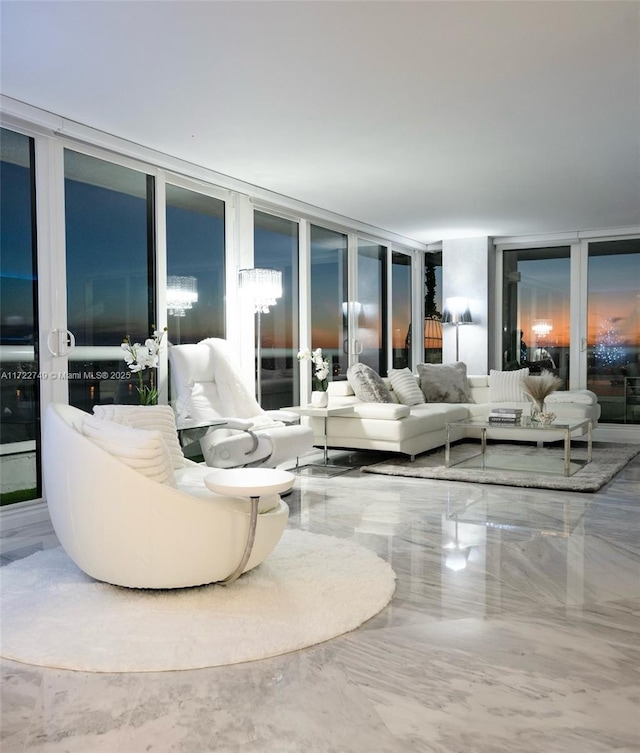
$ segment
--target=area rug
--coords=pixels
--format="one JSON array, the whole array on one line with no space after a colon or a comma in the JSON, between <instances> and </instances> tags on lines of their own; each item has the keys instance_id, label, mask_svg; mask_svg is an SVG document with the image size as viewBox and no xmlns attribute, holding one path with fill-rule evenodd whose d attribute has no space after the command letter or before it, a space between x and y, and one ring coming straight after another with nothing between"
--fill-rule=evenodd
<instances>
[{"instance_id":1,"label":"area rug","mask_svg":"<svg viewBox=\"0 0 640 753\"><path fill-rule=\"evenodd\" d=\"M485 459L485 469L481 468L480 441L466 441L451 446L451 467L446 468L444 448L418 456L414 462L400 457L360 468L363 472L379 474L477 483L583 492L595 492L609 481L634 457L640 453L640 444L630 444L598 442L593 444L593 461L585 465L587 451L585 442L573 442L571 450L572 470L574 475L563 476L563 448L558 446L545 446L541 448L527 443L488 443ZM461 461L468 463L467 467L452 465Z\"/></svg>"},{"instance_id":2,"label":"area rug","mask_svg":"<svg viewBox=\"0 0 640 753\"><path fill-rule=\"evenodd\" d=\"M28 664L95 672L140 672L190 669L233 664L276 656L325 641L354 629L385 607L395 590L395 575L389 564L364 547L347 540L288 529L270 558L229 586L216 585L161 591L127 589L98 582L81 572L60 548L42 551L0 569L2 592L2 636L0 656Z\"/></svg>"}]
</instances>

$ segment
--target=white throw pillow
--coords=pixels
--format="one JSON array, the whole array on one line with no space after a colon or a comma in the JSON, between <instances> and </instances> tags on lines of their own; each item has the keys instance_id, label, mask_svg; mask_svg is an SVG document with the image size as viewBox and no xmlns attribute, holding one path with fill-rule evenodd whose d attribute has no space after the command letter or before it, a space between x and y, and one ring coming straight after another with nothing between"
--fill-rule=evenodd
<instances>
[{"instance_id":1,"label":"white throw pillow","mask_svg":"<svg viewBox=\"0 0 640 753\"><path fill-rule=\"evenodd\" d=\"M160 405L153 406L115 405L100 405L94 406L93 412L99 418L125 425L133 428L159 431L166 445L174 469L184 467L185 459L178 440L174 411L170 406Z\"/></svg>"},{"instance_id":2,"label":"white throw pillow","mask_svg":"<svg viewBox=\"0 0 640 753\"><path fill-rule=\"evenodd\" d=\"M400 403L409 406L425 403L425 398L424 394L421 390L415 377L409 368L401 369L389 369L388 376L394 391Z\"/></svg>"},{"instance_id":3,"label":"white throw pillow","mask_svg":"<svg viewBox=\"0 0 640 753\"><path fill-rule=\"evenodd\" d=\"M490 370L489 378L490 398L490 402L528 402L528 398L521 385L521 378L529 375L529 368L518 369L520 370L504 371Z\"/></svg>"},{"instance_id":4,"label":"white throw pillow","mask_svg":"<svg viewBox=\"0 0 640 753\"><path fill-rule=\"evenodd\" d=\"M171 459L161 433L155 430L135 429L124 424L98 418L88 414L84 419L82 429L83 434L96 444L130 467L154 481L175 487L175 481Z\"/></svg>"}]
</instances>

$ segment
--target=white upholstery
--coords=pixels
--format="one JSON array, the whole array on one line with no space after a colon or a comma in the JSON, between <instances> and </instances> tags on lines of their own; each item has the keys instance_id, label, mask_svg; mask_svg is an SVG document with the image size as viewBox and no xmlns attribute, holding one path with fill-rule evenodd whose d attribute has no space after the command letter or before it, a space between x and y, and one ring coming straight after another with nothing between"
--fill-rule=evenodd
<instances>
[{"instance_id":1,"label":"white upholstery","mask_svg":"<svg viewBox=\"0 0 640 753\"><path fill-rule=\"evenodd\" d=\"M93 412L96 417L120 424L129 427L157 431L161 434L170 457L172 467L176 469L184 466L185 460L177 437L175 416L170 406L162 405L146 406L107 404L107 405L94 405Z\"/></svg>"},{"instance_id":2,"label":"white upholstery","mask_svg":"<svg viewBox=\"0 0 640 753\"><path fill-rule=\"evenodd\" d=\"M353 413L331 416L327 419L327 443L330 447L398 452L412 456L443 445L446 439L446 423L471 417L486 417L493 406L522 408L525 415L530 413L531 402L512 401L492 403L490 399L490 379L488 375L468 375L468 382L473 403L443 403L429 402L408 406L395 403L362 403L356 396L347 381L329 382L329 407L353 405ZM547 400L549 407L560 419L591 418L595 426L600 415L600 408L595 394L587 390L557 391ZM530 435L517 427L506 429L502 427L496 432L490 428L487 433L488 438L519 439L530 439ZM318 418L304 418L305 422L313 429L318 443L324 441L324 421ZM558 432L536 432L536 441L558 441ZM458 439L465 435L461 430ZM390 387L389 379L384 382ZM415 376L417 384L420 378Z\"/></svg>"},{"instance_id":3,"label":"white upholstery","mask_svg":"<svg viewBox=\"0 0 640 753\"><path fill-rule=\"evenodd\" d=\"M46 497L55 533L66 552L79 568L92 577L116 585L139 588L177 588L219 581L230 575L241 560L249 529L249 500L215 494L204 486L203 477L212 471L206 466L184 461L184 466L175 471L176 488L154 481L126 464L82 433L83 423L88 414L68 405L53 404L48 407L44 420L43 471ZM258 517L255 545L244 572L261 563L276 546L286 525L289 509L277 494L261 500L262 513Z\"/></svg>"},{"instance_id":4,"label":"white upholstery","mask_svg":"<svg viewBox=\"0 0 640 753\"><path fill-rule=\"evenodd\" d=\"M213 467L228 468L262 465L272 467L308 452L313 446L313 432L306 426L286 424L292 420L292 414L280 411L264 411L247 388L231 359L226 341L216 338L208 338L196 344L174 345L169 347L168 353L171 371L172 398L179 428L202 424L219 419L229 420L226 428L213 428L199 441L206 464ZM235 419L242 419L244 423L240 424Z\"/></svg>"},{"instance_id":5,"label":"white upholstery","mask_svg":"<svg viewBox=\"0 0 640 753\"><path fill-rule=\"evenodd\" d=\"M135 470L157 482L175 486L175 478L170 454L161 433L155 430L142 430L86 414L82 426L82 433L93 442Z\"/></svg>"},{"instance_id":6,"label":"white upholstery","mask_svg":"<svg viewBox=\"0 0 640 753\"><path fill-rule=\"evenodd\" d=\"M490 402L527 402L527 397L522 387L522 377L529 375L529 368L525 368L511 371L502 371L490 370L489 379Z\"/></svg>"}]
</instances>

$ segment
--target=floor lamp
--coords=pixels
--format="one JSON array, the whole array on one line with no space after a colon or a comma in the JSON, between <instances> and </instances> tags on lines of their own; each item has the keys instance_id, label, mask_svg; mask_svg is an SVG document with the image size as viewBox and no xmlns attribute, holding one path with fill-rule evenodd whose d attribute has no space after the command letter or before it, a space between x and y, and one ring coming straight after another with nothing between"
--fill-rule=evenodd
<instances>
[{"instance_id":1,"label":"floor lamp","mask_svg":"<svg viewBox=\"0 0 640 753\"><path fill-rule=\"evenodd\" d=\"M459 361L459 326L473 323L467 298L459 297L446 298L442 320L443 324L453 324L456 328L456 362Z\"/></svg>"},{"instance_id":2,"label":"floor lamp","mask_svg":"<svg viewBox=\"0 0 640 753\"><path fill-rule=\"evenodd\" d=\"M282 295L282 272L274 269L255 268L239 269L239 285L241 292L253 306L256 317L256 395L258 403L261 404L262 391L261 386L261 315L269 312L269 307L275 305L277 301Z\"/></svg>"}]
</instances>

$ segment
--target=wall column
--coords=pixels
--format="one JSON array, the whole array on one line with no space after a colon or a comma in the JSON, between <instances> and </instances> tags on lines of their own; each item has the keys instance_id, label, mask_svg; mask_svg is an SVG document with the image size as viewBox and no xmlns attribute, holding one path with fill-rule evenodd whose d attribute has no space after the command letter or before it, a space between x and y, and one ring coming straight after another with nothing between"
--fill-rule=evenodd
<instances>
[{"instance_id":1,"label":"wall column","mask_svg":"<svg viewBox=\"0 0 640 753\"><path fill-rule=\"evenodd\" d=\"M488 374L490 365L493 361L491 331L492 333L493 320L495 252L491 239L487 237L442 240L443 308L447 298L458 296L467 298L474 324L459 326L459 357L467 366L467 374ZM455 325L443 325L443 363L452 363L455 359Z\"/></svg>"}]
</instances>

